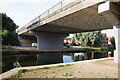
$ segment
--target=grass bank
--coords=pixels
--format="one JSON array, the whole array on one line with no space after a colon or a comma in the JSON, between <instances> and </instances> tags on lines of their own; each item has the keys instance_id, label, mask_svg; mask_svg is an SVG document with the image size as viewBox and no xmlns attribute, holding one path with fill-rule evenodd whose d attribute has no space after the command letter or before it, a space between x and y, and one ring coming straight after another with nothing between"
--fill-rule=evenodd
<instances>
[{"instance_id":1,"label":"grass bank","mask_svg":"<svg viewBox=\"0 0 120 80\"><path fill-rule=\"evenodd\" d=\"M49 67L45 67L41 68L28 70L29 69L23 69L19 71L17 71L19 72L9 77L9 80L12 80L12 78L18 78L16 79L21 78L19 79L26 78L118 78L118 67L117 65L119 64L114 63L113 59L102 59L104 60L100 60L88 62L82 62L74 63L67 65L61 65Z\"/></svg>"},{"instance_id":2,"label":"grass bank","mask_svg":"<svg viewBox=\"0 0 120 80\"><path fill-rule=\"evenodd\" d=\"M21 49L9 46L4 46L0 47L0 49L5 50L19 50Z\"/></svg>"},{"instance_id":3,"label":"grass bank","mask_svg":"<svg viewBox=\"0 0 120 80\"><path fill-rule=\"evenodd\" d=\"M8 77L9 78L18 78L23 77L21 76L25 73L34 71L39 70L50 70L52 68L61 68L69 66L72 66L74 64L67 64L63 65L59 65L57 66L46 67L34 69L22 69L20 70L16 73ZM56 73L54 71L51 73ZM58 71L59 71L59 70L58 69Z\"/></svg>"}]
</instances>

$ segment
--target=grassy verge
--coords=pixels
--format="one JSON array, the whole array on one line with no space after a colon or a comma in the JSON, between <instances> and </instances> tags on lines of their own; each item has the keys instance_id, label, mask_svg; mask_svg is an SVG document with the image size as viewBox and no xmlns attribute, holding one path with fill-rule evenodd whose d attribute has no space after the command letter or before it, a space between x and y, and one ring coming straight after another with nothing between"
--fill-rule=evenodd
<instances>
[{"instance_id":1,"label":"grassy verge","mask_svg":"<svg viewBox=\"0 0 120 80\"><path fill-rule=\"evenodd\" d=\"M55 67L61 67L70 66L74 64L65 64L67 65L62 65L50 67L46 67L34 69L28 69L30 70L26 69L22 69L20 70L16 73L8 77L9 78L18 78L22 76L22 74L28 72L37 70L44 69L49 69Z\"/></svg>"},{"instance_id":2,"label":"grassy verge","mask_svg":"<svg viewBox=\"0 0 120 80\"><path fill-rule=\"evenodd\" d=\"M105 51L111 51L115 50L113 46L109 46L101 47L94 47L89 46L85 47L73 48L63 49L63 51L70 50L75 50L73 49L79 50L79 49L83 51L89 51L87 50L92 51L98 52ZM5 47L0 47L0 49L7 50L23 50L23 49L11 47L12 46L3 46ZM49 51L47 50L41 50L44 51ZM55 50L53 51L57 51L59 50ZM50 51L52 51L51 49ZM61 49L60 51L62 51Z\"/></svg>"},{"instance_id":3,"label":"grassy verge","mask_svg":"<svg viewBox=\"0 0 120 80\"><path fill-rule=\"evenodd\" d=\"M23 73L30 71L26 69L22 69L20 70L16 73L8 77L8 78L12 78L10 77L14 78L18 78L22 76L22 72Z\"/></svg>"},{"instance_id":4,"label":"grassy verge","mask_svg":"<svg viewBox=\"0 0 120 80\"><path fill-rule=\"evenodd\" d=\"M4 46L6 47L0 47L0 49L7 50L20 50L18 48L14 48L9 46Z\"/></svg>"},{"instance_id":5,"label":"grassy verge","mask_svg":"<svg viewBox=\"0 0 120 80\"><path fill-rule=\"evenodd\" d=\"M113 46L109 46L99 47L92 47L88 46L86 47L80 47L83 49L89 49L93 50L92 49L96 51L94 52L103 52L114 51L115 50Z\"/></svg>"}]
</instances>

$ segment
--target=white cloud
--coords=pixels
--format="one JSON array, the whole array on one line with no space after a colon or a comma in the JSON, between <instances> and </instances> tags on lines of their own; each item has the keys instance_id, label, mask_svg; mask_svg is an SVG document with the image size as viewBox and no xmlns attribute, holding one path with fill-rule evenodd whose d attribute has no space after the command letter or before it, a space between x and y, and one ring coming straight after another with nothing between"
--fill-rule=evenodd
<instances>
[{"instance_id":1,"label":"white cloud","mask_svg":"<svg viewBox=\"0 0 120 80\"><path fill-rule=\"evenodd\" d=\"M0 2L10 2L8 3L15 2L57 2L62 0L0 0Z\"/></svg>"},{"instance_id":2,"label":"white cloud","mask_svg":"<svg viewBox=\"0 0 120 80\"><path fill-rule=\"evenodd\" d=\"M59 2L61 0L56 1L56 2L48 0L23 0L25 1L21 0L0 0L0 12L2 13L6 13L9 17L13 19L16 24L21 27L22 27L35 18L50 8Z\"/></svg>"},{"instance_id":3,"label":"white cloud","mask_svg":"<svg viewBox=\"0 0 120 80\"><path fill-rule=\"evenodd\" d=\"M111 37L115 35L114 32L114 30L112 29L108 29L106 30L102 30L102 33L106 33L108 37Z\"/></svg>"}]
</instances>

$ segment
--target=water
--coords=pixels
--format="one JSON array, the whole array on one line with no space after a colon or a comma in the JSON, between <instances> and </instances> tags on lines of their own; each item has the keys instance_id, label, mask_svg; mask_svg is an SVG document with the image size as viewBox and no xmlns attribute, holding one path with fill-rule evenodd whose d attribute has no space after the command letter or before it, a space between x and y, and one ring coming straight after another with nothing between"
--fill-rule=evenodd
<instances>
[{"instance_id":1,"label":"water","mask_svg":"<svg viewBox=\"0 0 120 80\"><path fill-rule=\"evenodd\" d=\"M78 55L83 56L84 56L84 53L75 53L74 56L80 56Z\"/></svg>"},{"instance_id":2,"label":"water","mask_svg":"<svg viewBox=\"0 0 120 80\"><path fill-rule=\"evenodd\" d=\"M68 63L73 62L73 60L71 56L68 56L64 55L63 57L63 61L64 63Z\"/></svg>"}]
</instances>

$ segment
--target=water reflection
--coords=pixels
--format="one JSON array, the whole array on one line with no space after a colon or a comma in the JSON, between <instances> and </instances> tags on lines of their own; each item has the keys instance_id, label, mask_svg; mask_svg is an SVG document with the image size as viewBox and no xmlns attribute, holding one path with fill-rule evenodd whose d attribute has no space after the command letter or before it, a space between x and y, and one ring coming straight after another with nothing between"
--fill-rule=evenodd
<instances>
[{"instance_id":1,"label":"water reflection","mask_svg":"<svg viewBox=\"0 0 120 80\"><path fill-rule=\"evenodd\" d=\"M63 54L49 53L43 53L45 54L41 54L37 55L37 65L42 65L49 64L62 63L63 63Z\"/></svg>"},{"instance_id":2,"label":"water reflection","mask_svg":"<svg viewBox=\"0 0 120 80\"><path fill-rule=\"evenodd\" d=\"M16 61L21 65L19 66L32 66L36 65L37 59L37 55L23 55L19 56L15 56L17 57ZM16 66L17 66L17 65L16 64Z\"/></svg>"},{"instance_id":3,"label":"water reflection","mask_svg":"<svg viewBox=\"0 0 120 80\"><path fill-rule=\"evenodd\" d=\"M102 58L109 57L113 57L114 55L113 56L114 52L113 51L111 52L96 52L82 53L75 53L74 56L72 56L73 61L77 61L88 60Z\"/></svg>"},{"instance_id":4,"label":"water reflection","mask_svg":"<svg viewBox=\"0 0 120 80\"><path fill-rule=\"evenodd\" d=\"M73 62L73 60L71 56L64 55L63 58L63 62L66 63Z\"/></svg>"},{"instance_id":5,"label":"water reflection","mask_svg":"<svg viewBox=\"0 0 120 80\"><path fill-rule=\"evenodd\" d=\"M16 57L14 56L2 56L2 72L8 71L9 70L15 67L13 65L14 63L15 61L16 63Z\"/></svg>"}]
</instances>

